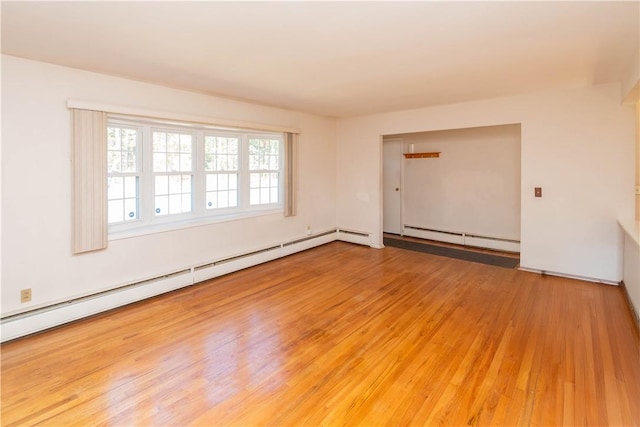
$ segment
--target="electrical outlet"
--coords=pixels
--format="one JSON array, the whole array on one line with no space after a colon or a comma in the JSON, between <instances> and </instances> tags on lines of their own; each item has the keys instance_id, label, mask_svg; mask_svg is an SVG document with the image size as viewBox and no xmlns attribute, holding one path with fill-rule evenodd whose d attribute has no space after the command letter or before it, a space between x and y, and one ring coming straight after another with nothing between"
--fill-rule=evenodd
<instances>
[{"instance_id":1,"label":"electrical outlet","mask_svg":"<svg viewBox=\"0 0 640 427\"><path fill-rule=\"evenodd\" d=\"M307 234L310 235L312 234L311 228L309 225L307 228Z\"/></svg>"},{"instance_id":2,"label":"electrical outlet","mask_svg":"<svg viewBox=\"0 0 640 427\"><path fill-rule=\"evenodd\" d=\"M30 302L32 298L32 292L31 288L27 288L29 289L23 289L20 291L20 295L21 303Z\"/></svg>"},{"instance_id":3,"label":"electrical outlet","mask_svg":"<svg viewBox=\"0 0 640 427\"><path fill-rule=\"evenodd\" d=\"M542 188L540 187L535 187L534 190L534 196L537 197L542 197Z\"/></svg>"}]
</instances>

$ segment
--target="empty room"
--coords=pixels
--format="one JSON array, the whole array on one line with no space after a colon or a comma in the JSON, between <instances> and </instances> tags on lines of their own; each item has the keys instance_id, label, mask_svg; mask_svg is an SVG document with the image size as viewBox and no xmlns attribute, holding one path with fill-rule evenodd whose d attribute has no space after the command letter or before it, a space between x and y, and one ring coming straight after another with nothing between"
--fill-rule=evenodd
<instances>
[{"instance_id":1,"label":"empty room","mask_svg":"<svg viewBox=\"0 0 640 427\"><path fill-rule=\"evenodd\" d=\"M183 426L460 425L640 425L640 2L306 2L44 2L1 1L0 425L44 425Z\"/></svg>"}]
</instances>

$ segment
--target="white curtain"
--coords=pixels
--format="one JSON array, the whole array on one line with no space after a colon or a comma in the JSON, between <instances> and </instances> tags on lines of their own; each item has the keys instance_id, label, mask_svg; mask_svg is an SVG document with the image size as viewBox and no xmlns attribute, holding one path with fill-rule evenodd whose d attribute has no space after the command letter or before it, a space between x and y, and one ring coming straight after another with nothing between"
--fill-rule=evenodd
<instances>
[{"instance_id":1,"label":"white curtain","mask_svg":"<svg viewBox=\"0 0 640 427\"><path fill-rule=\"evenodd\" d=\"M284 216L288 217L297 215L296 202L297 178L297 156L298 134L289 133L285 133L284 143L284 189L285 193L284 200Z\"/></svg>"},{"instance_id":2,"label":"white curtain","mask_svg":"<svg viewBox=\"0 0 640 427\"><path fill-rule=\"evenodd\" d=\"M73 194L73 254L103 249L107 247L107 185L106 113L98 111L72 109L72 172Z\"/></svg>"}]
</instances>

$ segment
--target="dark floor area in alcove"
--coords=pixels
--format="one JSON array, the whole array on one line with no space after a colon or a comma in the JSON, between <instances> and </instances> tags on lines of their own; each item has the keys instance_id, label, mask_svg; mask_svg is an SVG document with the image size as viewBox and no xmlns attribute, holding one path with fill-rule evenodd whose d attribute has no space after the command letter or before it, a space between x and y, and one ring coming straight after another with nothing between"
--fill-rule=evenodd
<instances>
[{"instance_id":1,"label":"dark floor area in alcove","mask_svg":"<svg viewBox=\"0 0 640 427\"><path fill-rule=\"evenodd\" d=\"M462 260L512 269L516 268L519 264L519 258L508 257L475 251L437 245L415 241L403 239L398 236L397 238L385 234L383 241L384 245L392 247L426 253L438 256L442 256Z\"/></svg>"}]
</instances>

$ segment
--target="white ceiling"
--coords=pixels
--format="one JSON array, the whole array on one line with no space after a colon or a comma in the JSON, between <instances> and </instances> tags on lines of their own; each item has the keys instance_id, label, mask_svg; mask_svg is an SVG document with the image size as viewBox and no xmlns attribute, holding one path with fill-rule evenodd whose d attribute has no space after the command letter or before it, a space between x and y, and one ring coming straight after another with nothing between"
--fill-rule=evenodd
<instances>
[{"instance_id":1,"label":"white ceiling","mask_svg":"<svg viewBox=\"0 0 640 427\"><path fill-rule=\"evenodd\" d=\"M366 114L552 89L621 81L629 71L638 49L640 17L639 2L215 2L2 2L2 53L210 94L221 95L285 108L338 117Z\"/></svg>"}]
</instances>

